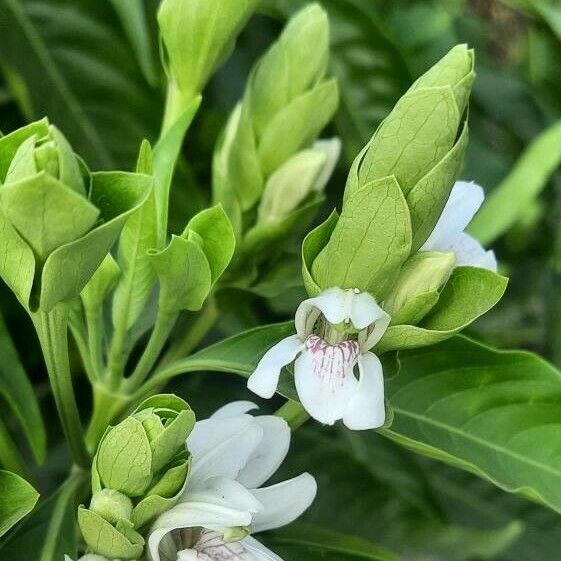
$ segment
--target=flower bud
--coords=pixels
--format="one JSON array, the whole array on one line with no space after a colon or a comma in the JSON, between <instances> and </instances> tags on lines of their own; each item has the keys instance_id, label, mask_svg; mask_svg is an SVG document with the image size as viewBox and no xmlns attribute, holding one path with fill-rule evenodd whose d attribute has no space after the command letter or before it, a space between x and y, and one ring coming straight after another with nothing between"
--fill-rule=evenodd
<instances>
[{"instance_id":1,"label":"flower bud","mask_svg":"<svg viewBox=\"0 0 561 561\"><path fill-rule=\"evenodd\" d=\"M169 79L179 90L184 98L193 97L200 93L211 75L216 69L229 55L233 49L237 36L258 5L258 0L230 0L226 3L222 0L163 0L158 11L158 20L162 41L164 62Z\"/></svg>"},{"instance_id":2,"label":"flower bud","mask_svg":"<svg viewBox=\"0 0 561 561\"><path fill-rule=\"evenodd\" d=\"M215 152L213 167L213 186L215 200L223 203L234 221L240 213L250 210L257 204L269 179L296 154L310 145L331 119L338 105L338 90L336 81L325 79L329 48L329 25L326 13L319 4L314 4L303 9L292 18L279 38L253 68L243 99L233 112ZM238 208L233 208L233 194Z\"/></svg>"},{"instance_id":3,"label":"flower bud","mask_svg":"<svg viewBox=\"0 0 561 561\"><path fill-rule=\"evenodd\" d=\"M122 519L129 520L133 510L133 504L130 498L117 491L110 489L103 489L93 495L90 505L91 510L112 524L116 524L118 520Z\"/></svg>"},{"instance_id":4,"label":"flower bud","mask_svg":"<svg viewBox=\"0 0 561 561\"><path fill-rule=\"evenodd\" d=\"M149 398L129 417L116 426L109 429L102 439L94 463L94 469L102 487L116 490L130 497L143 497L154 482L161 478L160 470L173 460L184 448L186 438L194 425L195 418L192 411L184 401L174 396L163 395Z\"/></svg>"},{"instance_id":5,"label":"flower bud","mask_svg":"<svg viewBox=\"0 0 561 561\"><path fill-rule=\"evenodd\" d=\"M438 301L439 291L446 283L456 263L455 252L423 252L415 255L408 260L403 267L392 290L384 302L384 309L392 318L392 325L409 324L414 325L422 319Z\"/></svg>"},{"instance_id":6,"label":"flower bud","mask_svg":"<svg viewBox=\"0 0 561 561\"><path fill-rule=\"evenodd\" d=\"M43 120L29 125L0 138L0 228L3 234L0 240L0 250L5 257L0 264L0 275L14 292L24 307L33 312L38 310L49 311L60 301L72 299L78 295L104 259L117 238L127 218L143 201L151 185L151 178L147 175L116 172L89 173L58 129Z\"/></svg>"},{"instance_id":7,"label":"flower bud","mask_svg":"<svg viewBox=\"0 0 561 561\"><path fill-rule=\"evenodd\" d=\"M339 157L341 145L339 139L333 139L329 141L319 141L315 143L313 148L300 151L279 168L270 178L265 187L258 210L258 223L263 225L279 223L301 205L303 201L313 193L322 191L330 177Z\"/></svg>"},{"instance_id":8,"label":"flower bud","mask_svg":"<svg viewBox=\"0 0 561 561\"><path fill-rule=\"evenodd\" d=\"M93 496L89 508L79 507L78 520L85 541L92 552L113 559L139 559L144 551L144 540L138 531L148 525L158 516L176 504L184 491L190 466L190 458L185 446L185 442L195 423L195 416L185 401L173 395L156 395L146 400L128 417L116 426L108 429L102 439L92 465L92 482Z\"/></svg>"}]
</instances>

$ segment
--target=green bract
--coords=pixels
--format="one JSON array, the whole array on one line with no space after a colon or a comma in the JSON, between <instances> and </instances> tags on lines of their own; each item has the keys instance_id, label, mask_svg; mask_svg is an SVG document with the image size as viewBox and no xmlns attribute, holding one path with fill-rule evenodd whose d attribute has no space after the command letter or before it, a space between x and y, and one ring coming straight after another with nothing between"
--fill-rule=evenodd
<instances>
[{"instance_id":1,"label":"green bract","mask_svg":"<svg viewBox=\"0 0 561 561\"><path fill-rule=\"evenodd\" d=\"M90 173L75 155L63 135L45 119L31 124L0 139L0 228L4 231L0 241L2 253L5 257L0 265L0 274L26 308L32 311L50 311L58 302L69 300L78 295L106 256L127 218L141 203L150 186L151 180L147 175L119 172L104 172Z\"/></svg>"},{"instance_id":2,"label":"green bract","mask_svg":"<svg viewBox=\"0 0 561 561\"><path fill-rule=\"evenodd\" d=\"M93 552L111 558L136 559L143 553L144 541L138 531L176 503L184 489L189 471L190 459L184 443L195 423L195 415L184 400L172 395L158 395L144 401L133 414L117 425L108 429L102 439L92 465L92 487L93 495L89 508L80 507L78 517L84 540Z\"/></svg>"},{"instance_id":3,"label":"green bract","mask_svg":"<svg viewBox=\"0 0 561 561\"><path fill-rule=\"evenodd\" d=\"M257 232L253 232L245 250L252 253L257 245L279 238L289 232L295 222L302 222L303 216L297 214L307 204L317 204L321 199L320 193L332 170L338 155L338 146L333 153L333 145L310 146L333 116L338 104L338 87L334 80L325 78L329 49L329 25L326 13L318 4L312 4L302 10L290 20L281 36L257 63L253 69L243 98L231 115L215 152L213 166L213 187L215 200L222 203L232 221L237 237L242 237L242 215L255 208L263 195L257 218Z\"/></svg>"}]
</instances>

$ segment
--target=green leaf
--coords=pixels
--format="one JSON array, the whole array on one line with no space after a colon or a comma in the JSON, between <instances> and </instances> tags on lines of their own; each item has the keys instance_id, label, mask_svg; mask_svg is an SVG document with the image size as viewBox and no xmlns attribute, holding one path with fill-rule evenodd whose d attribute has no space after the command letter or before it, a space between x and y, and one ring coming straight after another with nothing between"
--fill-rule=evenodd
<instances>
[{"instance_id":1,"label":"green leaf","mask_svg":"<svg viewBox=\"0 0 561 561\"><path fill-rule=\"evenodd\" d=\"M235 236L230 222L222 207L219 205L202 211L193 217L189 222L182 236L189 240L190 239L190 232L194 232L202 242L202 249L208 261L210 267L212 284L214 285L226 269L234 253L235 245Z\"/></svg>"},{"instance_id":2,"label":"green leaf","mask_svg":"<svg viewBox=\"0 0 561 561\"><path fill-rule=\"evenodd\" d=\"M0 488L3 490L0 494L0 538L12 527L32 511L39 497L39 495L32 486L23 479L17 475L6 471L0 471Z\"/></svg>"},{"instance_id":3,"label":"green leaf","mask_svg":"<svg viewBox=\"0 0 561 561\"><path fill-rule=\"evenodd\" d=\"M196 311L200 309L212 289L212 274L209 262L201 246L203 242L198 242L173 235L169 244L164 250L157 252L153 251L149 253L152 265L158 275L160 286L159 305L161 310L171 314L184 310Z\"/></svg>"},{"instance_id":4,"label":"green leaf","mask_svg":"<svg viewBox=\"0 0 561 561\"><path fill-rule=\"evenodd\" d=\"M148 194L152 179L147 175L122 172L99 172L92 175L91 200L100 210L104 222L81 238L60 247L50 254L45 263L42 274L40 304L42 310L48 311L58 302L78 295L93 275L117 239L127 219L143 202ZM76 267L76 263L80 263L81 267Z\"/></svg>"},{"instance_id":5,"label":"green leaf","mask_svg":"<svg viewBox=\"0 0 561 561\"><path fill-rule=\"evenodd\" d=\"M93 168L131 167L141 138L156 136L161 114L161 94L148 86L139 69L110 3L93 0L83 0L77 4L63 0L9 0L0 4L0 19L4 25L3 39L0 45L0 57L24 82L26 96L30 102L32 114L28 118L40 118L46 115L61 129L77 152L84 156Z\"/></svg>"},{"instance_id":6,"label":"green leaf","mask_svg":"<svg viewBox=\"0 0 561 561\"><path fill-rule=\"evenodd\" d=\"M151 185L149 194L142 206L131 215L124 226L119 239L118 254L118 262L122 275L114 295L112 312L114 325L121 315L125 316L127 330L133 326L145 307L155 283L155 273L150 263L148 251L157 247L158 243L156 204L154 186ZM152 175L152 152L149 144L145 141L142 145L136 172Z\"/></svg>"},{"instance_id":7,"label":"green leaf","mask_svg":"<svg viewBox=\"0 0 561 561\"><path fill-rule=\"evenodd\" d=\"M375 348L375 352L380 354L390 350L412 348L429 345L440 342L451 337L462 330L493 307L500 299L504 293L507 283L507 279L489 270L473 267L457 267L444 288L437 303L429 315L424 318L418 326L412 325L394 325L389 327L382 339Z\"/></svg>"},{"instance_id":8,"label":"green leaf","mask_svg":"<svg viewBox=\"0 0 561 561\"><path fill-rule=\"evenodd\" d=\"M398 557L378 547L373 544L359 538L305 524L297 524L278 531L266 538L266 544L286 561L300 561L304 556L307 561L323 560L328 561L397 561Z\"/></svg>"},{"instance_id":9,"label":"green leaf","mask_svg":"<svg viewBox=\"0 0 561 561\"><path fill-rule=\"evenodd\" d=\"M140 0L110 0L121 21L123 28L134 51L139 65L146 79L152 86L156 86L158 81L158 76L156 63L146 16L146 11L144 3Z\"/></svg>"},{"instance_id":10,"label":"green leaf","mask_svg":"<svg viewBox=\"0 0 561 561\"><path fill-rule=\"evenodd\" d=\"M199 108L202 98L198 95L185 110L160 138L154 149L154 158L153 162L154 174L154 186L156 210L158 233L158 248L164 245L167 233L169 193L175 167L183 142L185 135Z\"/></svg>"},{"instance_id":11,"label":"green leaf","mask_svg":"<svg viewBox=\"0 0 561 561\"><path fill-rule=\"evenodd\" d=\"M248 377L253 371L264 352L283 338L294 334L294 322L284 323L254 328L214 344L186 358L174 362L150 379L139 392L140 397L148 393L150 389L159 387L169 380L182 373L202 371L211 371L233 373ZM286 391L286 397L295 398L294 390ZM288 389L286 385L282 388Z\"/></svg>"},{"instance_id":12,"label":"green leaf","mask_svg":"<svg viewBox=\"0 0 561 561\"><path fill-rule=\"evenodd\" d=\"M11 339L3 319L0 315L0 393L12 412L17 418L22 427L33 454L37 462L42 463L46 453L46 437L45 428L35 393L20 360L16 349Z\"/></svg>"},{"instance_id":13,"label":"green leaf","mask_svg":"<svg viewBox=\"0 0 561 561\"><path fill-rule=\"evenodd\" d=\"M81 476L75 475L69 479L59 488L57 492L44 502L11 533L0 545L0 555L3 561L20 561L24 559L28 561L51 561L64 559L65 554L73 559L77 557L77 545L75 527L76 506L75 502L77 490L82 483Z\"/></svg>"},{"instance_id":14,"label":"green leaf","mask_svg":"<svg viewBox=\"0 0 561 561\"><path fill-rule=\"evenodd\" d=\"M379 299L383 299L399 271L400 267L409 255L411 246L411 229L409 213L405 198L394 176L370 182L345 200L341 215L327 245L319 254L313 263L312 274L317 285L322 289L336 286L342 288L357 288L370 291Z\"/></svg>"},{"instance_id":15,"label":"green leaf","mask_svg":"<svg viewBox=\"0 0 561 561\"><path fill-rule=\"evenodd\" d=\"M536 137L526 149L511 172L492 192L470 225L469 232L476 237L486 246L506 232L522 217L529 205L533 203L547 183L551 175L558 167L561 162L561 122L558 122Z\"/></svg>"},{"instance_id":16,"label":"green leaf","mask_svg":"<svg viewBox=\"0 0 561 561\"><path fill-rule=\"evenodd\" d=\"M561 373L532 353L497 351L461 337L457 337L449 341L429 348L401 353L401 373L388 382L388 395L395 416L393 426L382 433L416 452L438 459L467 470L490 481L504 490L521 494L561 512L561 466L558 453L561 435L559 428L561 387Z\"/></svg>"}]
</instances>

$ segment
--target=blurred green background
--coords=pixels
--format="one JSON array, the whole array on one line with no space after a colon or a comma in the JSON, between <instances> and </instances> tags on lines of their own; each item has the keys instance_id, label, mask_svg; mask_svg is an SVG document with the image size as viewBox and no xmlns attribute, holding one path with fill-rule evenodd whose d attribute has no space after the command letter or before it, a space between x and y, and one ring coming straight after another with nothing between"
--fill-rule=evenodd
<instances>
[{"instance_id":1,"label":"blurred green background","mask_svg":"<svg viewBox=\"0 0 561 561\"><path fill-rule=\"evenodd\" d=\"M340 111L327 134L341 136L345 152L327 192L326 214L340 199L349 164L412 81L456 43L467 43L475 49L477 78L470 108L470 144L462 178L480 183L488 193L503 189L502 203L513 217L492 241L503 271L512 278L505 299L470 331L470 335L498 347L532 349L561 367L561 175L555 170L561 161L561 135L555 127L561 116L561 3L553 0L438 0L321 0L330 15L332 30L332 73L339 78L342 97ZM0 0L0 129L5 133L46 114L94 169L132 168L141 139L156 139L162 111L164 82L158 57L155 15L157 0ZM561 524L558 515L503 493L479 479L409 453L374 434L359 436L311 427L298 433L289 471L313 468L323 490L308 519L378 543L406 561L499 559L505 561L558 559ZM241 37L234 55L213 79L205 93L203 107L189 133L172 191L172 227L179 231L189 217L209 203L210 165L214 143L230 110L241 94L252 63L276 37L287 16L306 4L306 0L265 0L260 14L254 17ZM55 415L33 330L8 289L0 287L0 310L40 396L47 419ZM227 305L214 338L263 322L288 318L302 290L291 285L281 299L250 303L250 296L223 297ZM231 397L248 397L239 381L220 375L206 375L178 382L173 389L186 396L202 417ZM48 437L54 450L37 483L46 491L63 475L67 462L55 426ZM531 144L544 131L549 131L542 143ZM83 408L89 408L88 394L81 396ZM4 364L1 375L10 375Z\"/></svg>"}]
</instances>

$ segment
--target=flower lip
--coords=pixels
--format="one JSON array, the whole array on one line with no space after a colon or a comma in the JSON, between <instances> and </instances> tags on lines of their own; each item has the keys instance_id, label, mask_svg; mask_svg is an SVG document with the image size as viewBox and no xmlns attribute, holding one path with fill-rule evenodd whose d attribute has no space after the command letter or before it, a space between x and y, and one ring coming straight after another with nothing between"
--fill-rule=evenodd
<instances>
[{"instance_id":1,"label":"flower lip","mask_svg":"<svg viewBox=\"0 0 561 561\"><path fill-rule=\"evenodd\" d=\"M333 287L323 292L316 297L304 300L297 309L295 317L295 323L298 336L303 343L313 332L315 324L322 315L330 325L341 325L350 326L360 332L367 329L367 336L358 337L363 351L369 350L380 340L389 325L391 317L377 304L376 299L367 292L362 292L358 289L344 289Z\"/></svg>"}]
</instances>

